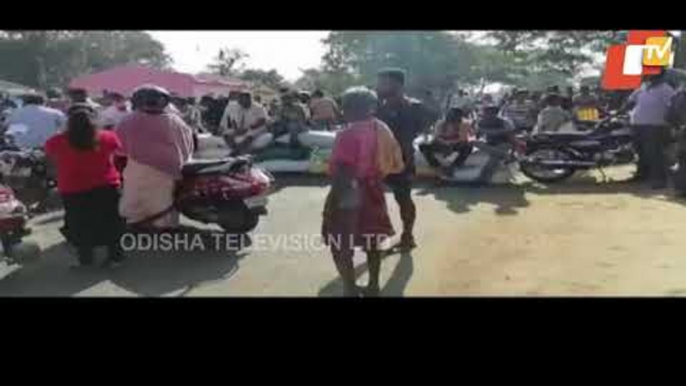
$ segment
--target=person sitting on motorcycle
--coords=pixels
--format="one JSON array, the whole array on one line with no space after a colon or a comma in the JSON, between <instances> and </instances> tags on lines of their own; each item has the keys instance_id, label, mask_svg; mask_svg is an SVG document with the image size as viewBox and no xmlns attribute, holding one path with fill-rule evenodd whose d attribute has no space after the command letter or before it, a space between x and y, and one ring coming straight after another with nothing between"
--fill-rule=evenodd
<instances>
[{"instance_id":1,"label":"person sitting on motorcycle","mask_svg":"<svg viewBox=\"0 0 686 386\"><path fill-rule=\"evenodd\" d=\"M179 216L173 206L175 185L182 177L181 171L183 166L191 157L193 150L193 131L179 116L166 110L171 98L165 89L152 85L145 85L135 91L132 99L136 110L121 122L116 131L123 145L123 152L127 157L127 163L123 175L125 181L119 210L121 215L132 225L151 225L157 228L171 228L179 226Z\"/></svg>"},{"instance_id":2,"label":"person sitting on motorcycle","mask_svg":"<svg viewBox=\"0 0 686 386\"><path fill-rule=\"evenodd\" d=\"M561 107L561 99L559 95L554 93L546 95L546 107L539 113L537 123L534 130L534 134L559 131L562 126L572 120L572 118L568 112Z\"/></svg>"},{"instance_id":3,"label":"person sitting on motorcycle","mask_svg":"<svg viewBox=\"0 0 686 386\"><path fill-rule=\"evenodd\" d=\"M435 153L449 154L455 152L459 153L457 157L443 172L449 177L455 168L462 166L473 150L474 131L471 122L464 120L464 112L461 108L452 107L449 111L445 119L440 121L436 125L436 131L433 141L420 145L419 149L422 153L429 164L434 168L441 168L440 162L436 159Z\"/></svg>"},{"instance_id":4,"label":"person sitting on motorcycle","mask_svg":"<svg viewBox=\"0 0 686 386\"><path fill-rule=\"evenodd\" d=\"M273 135L267 131L267 113L263 106L253 101L251 92L243 92L238 95L237 104L237 108L228 109L229 113L228 118L228 127L224 134L225 139L227 143L232 149L232 153L237 154L243 153L251 150L262 149L271 143L273 139Z\"/></svg>"},{"instance_id":5,"label":"person sitting on motorcycle","mask_svg":"<svg viewBox=\"0 0 686 386\"><path fill-rule=\"evenodd\" d=\"M486 165L485 165L479 178L479 182L485 183L489 182L499 164L503 161L509 159L512 150L522 152L522 145L515 137L516 130L514 124L506 118L498 116L499 108L494 105L487 105L482 108L482 113L476 124L477 135L481 140L474 143L476 147L490 156Z\"/></svg>"},{"instance_id":6,"label":"person sitting on motorcycle","mask_svg":"<svg viewBox=\"0 0 686 386\"><path fill-rule=\"evenodd\" d=\"M89 104L74 104L68 111L68 123L65 131L50 137L45 146L46 155L57 168L57 189L61 196L65 211L64 226L61 230L67 241L77 248L79 265L89 265L93 263L93 249L97 246L108 246L108 262L115 265L121 262L124 257L119 242L125 224L118 212L120 193L121 177L113 162L113 155L122 148L116 133L110 131L100 130L97 126L94 109Z\"/></svg>"},{"instance_id":7,"label":"person sitting on motorcycle","mask_svg":"<svg viewBox=\"0 0 686 386\"><path fill-rule=\"evenodd\" d=\"M300 145L298 137L300 133L307 131L308 114L304 106L299 101L297 92L289 92L282 97L282 105L278 114L276 126L276 136L287 133L289 136L289 142L291 146L296 147Z\"/></svg>"}]
</instances>

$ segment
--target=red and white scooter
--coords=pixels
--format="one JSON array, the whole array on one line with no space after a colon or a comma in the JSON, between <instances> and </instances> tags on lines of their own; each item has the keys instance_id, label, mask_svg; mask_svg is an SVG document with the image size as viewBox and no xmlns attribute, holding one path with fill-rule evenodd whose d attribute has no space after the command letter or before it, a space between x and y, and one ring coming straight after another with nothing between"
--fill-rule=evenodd
<instances>
[{"instance_id":1,"label":"red and white scooter","mask_svg":"<svg viewBox=\"0 0 686 386\"><path fill-rule=\"evenodd\" d=\"M243 234L251 231L258 225L260 216L265 215L267 211L268 195L274 180L271 174L263 169L253 165L251 158L247 156L239 157L208 160L194 160L183 166L182 173L183 177L175 192L174 208L188 218L204 223L216 223L226 232L236 234ZM125 165L125 159L118 159L117 164L121 171Z\"/></svg>"}]
</instances>

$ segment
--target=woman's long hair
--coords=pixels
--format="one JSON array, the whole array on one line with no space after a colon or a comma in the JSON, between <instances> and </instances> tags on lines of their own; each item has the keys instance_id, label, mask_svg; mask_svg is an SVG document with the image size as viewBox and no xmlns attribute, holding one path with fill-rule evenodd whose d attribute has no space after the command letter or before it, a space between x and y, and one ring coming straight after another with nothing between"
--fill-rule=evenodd
<instances>
[{"instance_id":1,"label":"woman's long hair","mask_svg":"<svg viewBox=\"0 0 686 386\"><path fill-rule=\"evenodd\" d=\"M67 136L69 142L71 146L78 150L85 151L94 150L97 146L97 128L94 119L95 111L90 105L75 104L70 108L68 113Z\"/></svg>"}]
</instances>

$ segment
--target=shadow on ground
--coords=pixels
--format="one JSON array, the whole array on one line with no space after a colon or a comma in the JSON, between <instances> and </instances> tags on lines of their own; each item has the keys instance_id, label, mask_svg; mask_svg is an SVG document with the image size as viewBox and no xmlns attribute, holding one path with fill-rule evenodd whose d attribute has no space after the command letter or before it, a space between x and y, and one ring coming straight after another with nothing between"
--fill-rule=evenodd
<instances>
[{"instance_id":1,"label":"shadow on ground","mask_svg":"<svg viewBox=\"0 0 686 386\"><path fill-rule=\"evenodd\" d=\"M501 215L510 215L517 214L519 209L529 206L529 201L525 198L526 193L544 195L627 194L646 199L653 199L667 201L686 206L686 198L677 196L672 188L657 190L652 190L649 183L633 183L611 178L604 180L589 174L581 174L569 180L556 183L545 184L532 181L527 181L516 184L484 186L425 184L417 191L417 195L432 195L438 200L445 201L449 209L457 213L467 212L474 206L480 203L489 203L496 206L495 213Z\"/></svg>"},{"instance_id":2,"label":"shadow on ground","mask_svg":"<svg viewBox=\"0 0 686 386\"><path fill-rule=\"evenodd\" d=\"M528 192L545 195L562 195L567 194L571 195L596 194L628 194L643 198L650 198L671 201L682 204L686 204L686 200L677 196L672 188L656 190L651 189L649 182L639 183L614 179L603 181L597 179L590 175L586 175L570 180L552 184L544 184L533 182L527 182L520 185Z\"/></svg>"},{"instance_id":3,"label":"shadow on ground","mask_svg":"<svg viewBox=\"0 0 686 386\"><path fill-rule=\"evenodd\" d=\"M400 297L404 296L405 290L414 272L414 263L412 253L402 253L397 264L390 276L381 290L381 296L386 297ZM319 297L340 297L343 293L343 284L339 276L321 288L318 294ZM355 267L355 276L357 280L369 269L366 262Z\"/></svg>"},{"instance_id":4,"label":"shadow on ground","mask_svg":"<svg viewBox=\"0 0 686 386\"><path fill-rule=\"evenodd\" d=\"M18 268L0 280L0 296L72 296L108 282L128 293L115 292L105 289L94 291L98 296L103 295L125 296L130 294L142 296L183 296L193 289L208 284L229 279L239 268L239 261L244 253L228 250L224 246L215 250L212 234L221 234L218 232L194 228L188 230L189 237L199 237L203 240L207 240L207 250L201 251L196 242L196 250L160 252L136 251L127 254L128 258L122 267L113 270L97 266L73 270L68 267L75 262L75 256L69 246L64 242L53 246L43 251L41 260L35 264Z\"/></svg>"},{"instance_id":5,"label":"shadow on ground","mask_svg":"<svg viewBox=\"0 0 686 386\"><path fill-rule=\"evenodd\" d=\"M280 173L275 176L274 190L272 191L275 193L285 188L294 186L301 187L329 187L329 181L328 177L321 175L298 173Z\"/></svg>"},{"instance_id":6,"label":"shadow on ground","mask_svg":"<svg viewBox=\"0 0 686 386\"><path fill-rule=\"evenodd\" d=\"M488 203L496 206L495 213L499 215L514 215L518 214L519 209L529 206L529 201L525 198L526 188L517 185L497 186L462 186L439 185L431 187L424 187L417 192L418 195L433 195L436 200L447 202L447 207L452 211L458 213L464 213L468 212L475 206L481 203Z\"/></svg>"}]
</instances>

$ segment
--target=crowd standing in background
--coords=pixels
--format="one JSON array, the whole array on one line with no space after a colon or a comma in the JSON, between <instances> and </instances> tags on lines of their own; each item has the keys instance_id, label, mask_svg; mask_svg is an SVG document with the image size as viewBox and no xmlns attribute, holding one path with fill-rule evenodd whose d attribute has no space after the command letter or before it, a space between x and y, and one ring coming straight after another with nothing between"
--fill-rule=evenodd
<instances>
[{"instance_id":1,"label":"crowd standing in background","mask_svg":"<svg viewBox=\"0 0 686 386\"><path fill-rule=\"evenodd\" d=\"M309 107L314 128L321 130L325 130L330 131L335 129L336 123L340 120L341 116L338 105L333 99L325 95L322 90L317 90L313 92Z\"/></svg>"}]
</instances>

